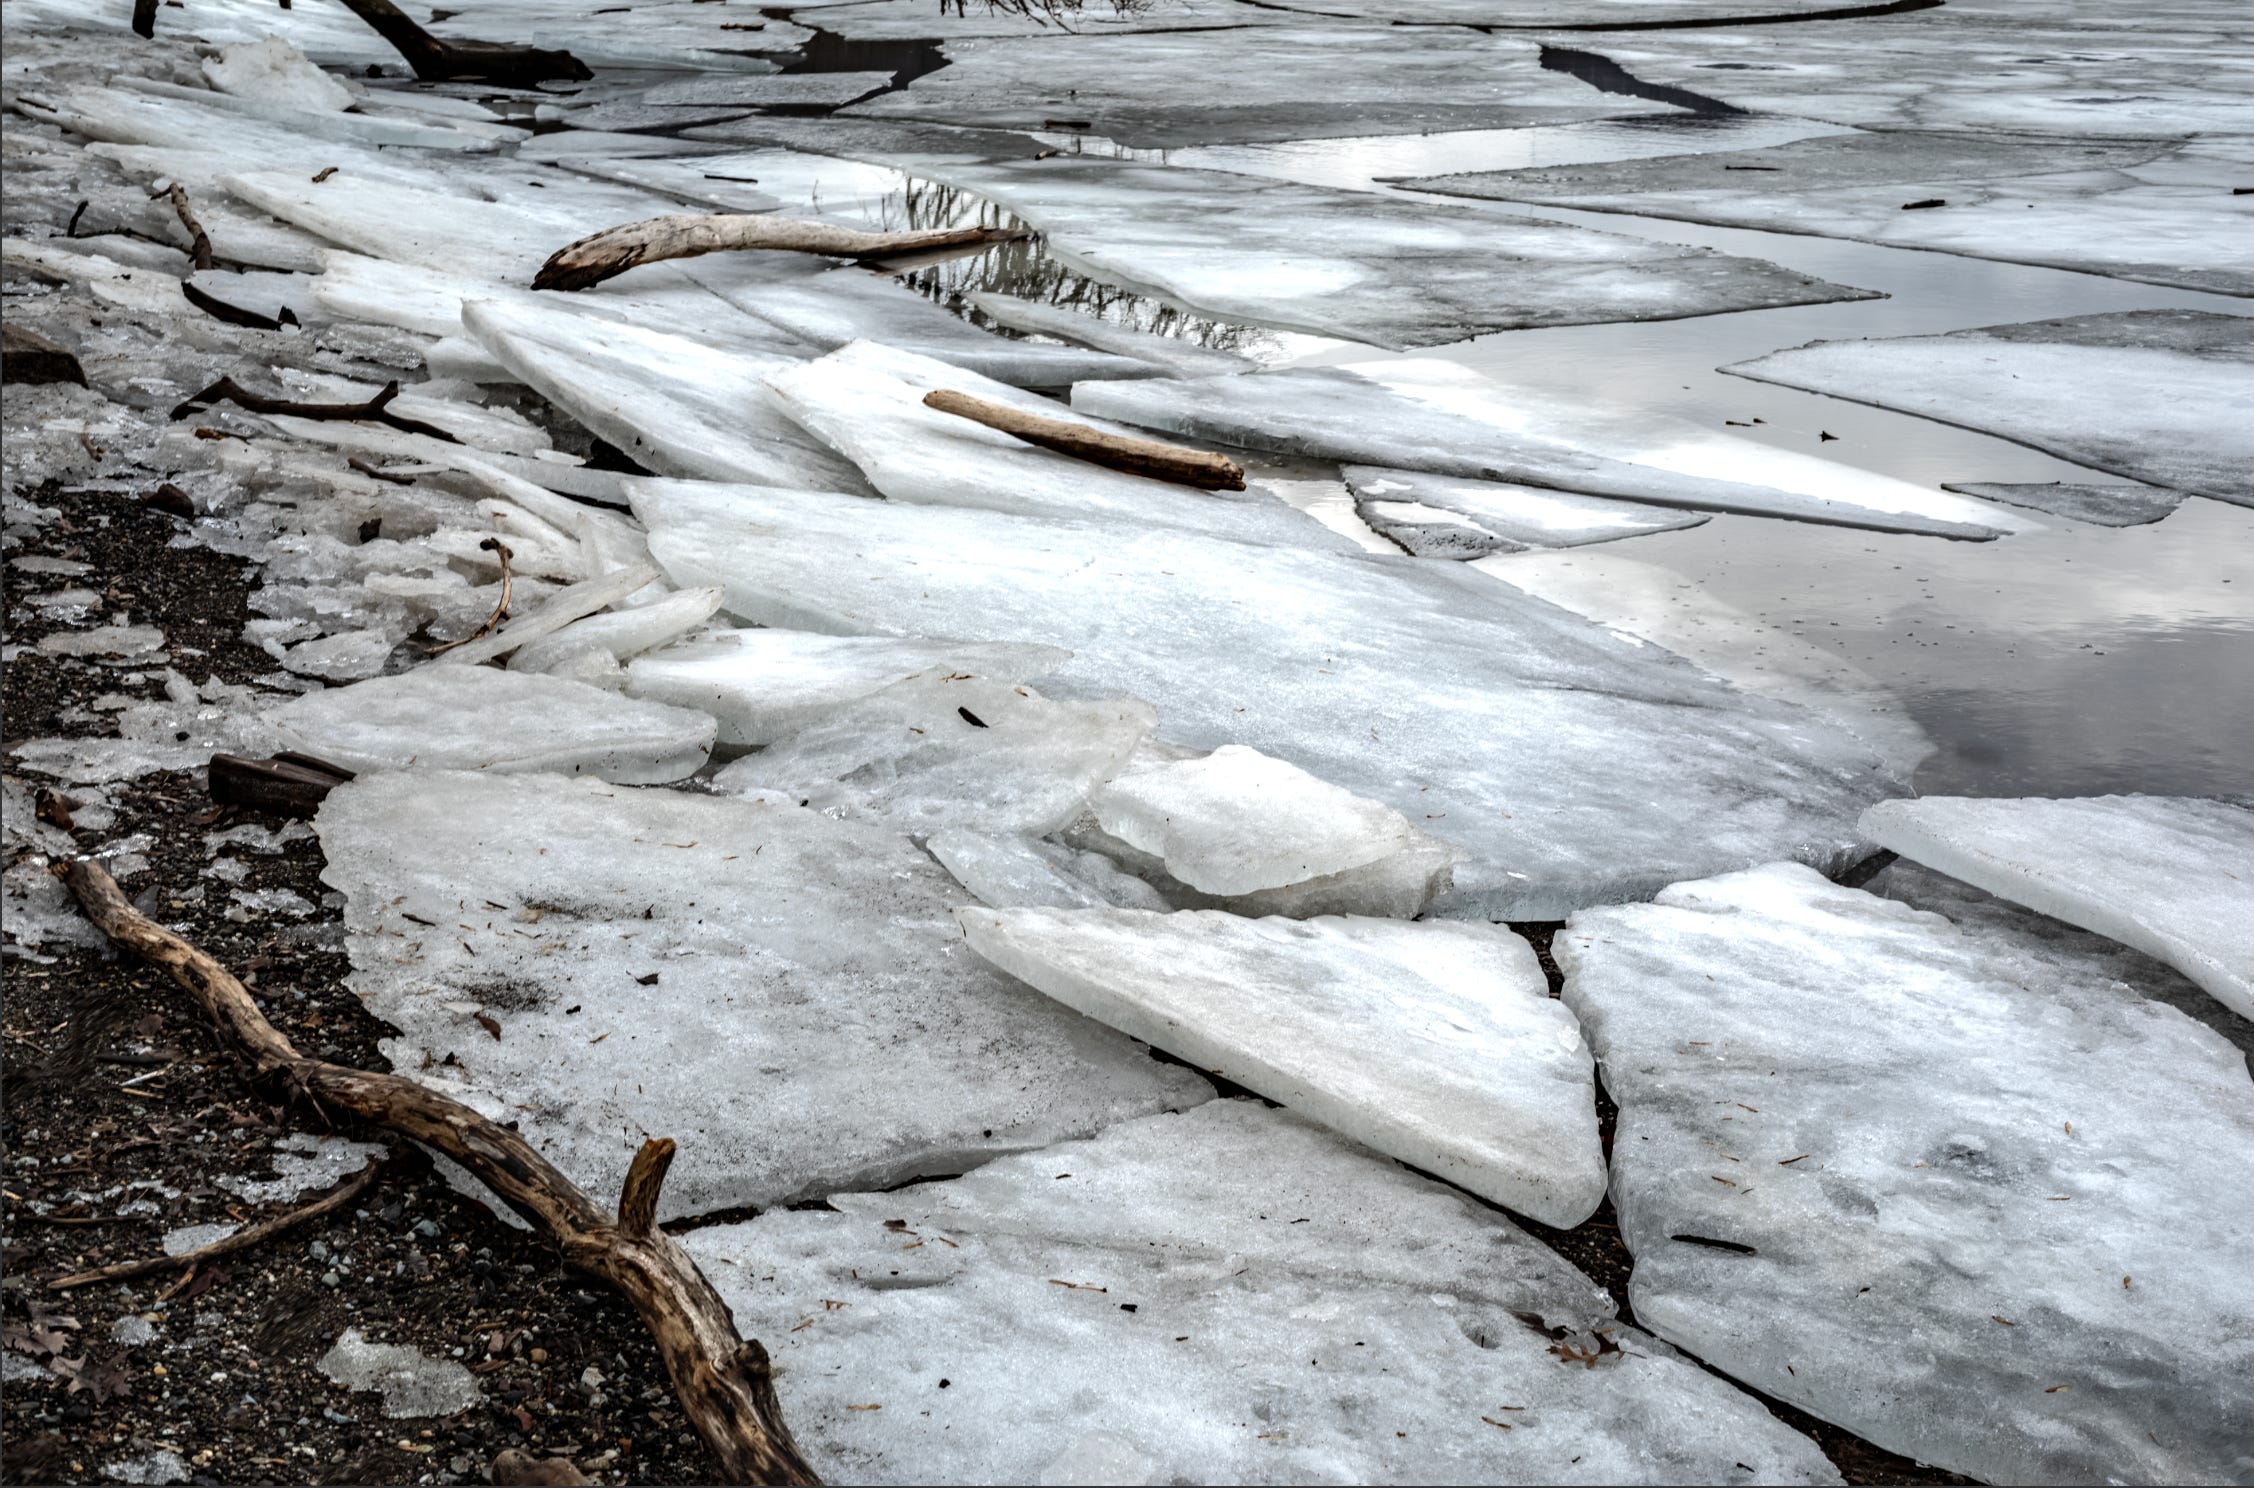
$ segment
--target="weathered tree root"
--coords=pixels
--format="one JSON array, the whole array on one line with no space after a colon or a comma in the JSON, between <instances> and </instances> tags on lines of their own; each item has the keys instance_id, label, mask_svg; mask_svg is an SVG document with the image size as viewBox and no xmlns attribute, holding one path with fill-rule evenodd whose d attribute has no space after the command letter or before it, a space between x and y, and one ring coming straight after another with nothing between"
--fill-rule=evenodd
<instances>
[{"instance_id":1,"label":"weathered tree root","mask_svg":"<svg viewBox=\"0 0 2254 1488\"><path fill-rule=\"evenodd\" d=\"M1020 408L941 388L925 394L923 405L1007 433L1025 442L1092 463L1144 477L1211 490L1244 490L1243 467L1224 456L1156 441L1108 433L1080 423L1033 414Z\"/></svg>"},{"instance_id":2,"label":"weathered tree root","mask_svg":"<svg viewBox=\"0 0 2254 1488\"><path fill-rule=\"evenodd\" d=\"M59 1277L48 1282L49 1289L58 1291L111 1281L120 1281L173 1269L191 1271L210 1260L256 1246L275 1235L344 1207L365 1192L380 1176L386 1162L379 1157L322 1198L285 1213L248 1226L209 1245L177 1255L161 1255L109 1265Z\"/></svg>"},{"instance_id":3,"label":"weathered tree root","mask_svg":"<svg viewBox=\"0 0 2254 1488\"><path fill-rule=\"evenodd\" d=\"M242 388L229 377L224 377L175 406L169 416L175 420L225 400L250 412L327 421L373 420L405 432L428 436L449 443L461 443L454 435L436 426L388 412L388 406L401 392L396 379L363 403L352 404L317 403L267 397Z\"/></svg>"},{"instance_id":4,"label":"weathered tree root","mask_svg":"<svg viewBox=\"0 0 2254 1488\"><path fill-rule=\"evenodd\" d=\"M304 1056L268 1022L242 984L213 958L136 910L98 862L81 856L53 867L94 925L113 942L165 972L200 1004L227 1043L251 1065L253 1078L283 1086L328 1111L359 1116L450 1156L559 1247L565 1260L616 1288L633 1304L657 1342L682 1409L715 1458L719 1481L738 1484L817 1483L783 1420L767 1354L758 1342L740 1337L728 1307L681 1246L654 1223L658 1194L676 1148L670 1138L649 1139L631 1163L614 1219L513 1131L402 1076L362 1071Z\"/></svg>"},{"instance_id":5,"label":"weathered tree root","mask_svg":"<svg viewBox=\"0 0 2254 1488\"><path fill-rule=\"evenodd\" d=\"M388 0L344 0L345 5L396 49L422 81L481 80L505 87L531 88L548 81L590 81L592 72L568 51L476 41L454 41L435 38Z\"/></svg>"},{"instance_id":6,"label":"weathered tree root","mask_svg":"<svg viewBox=\"0 0 2254 1488\"><path fill-rule=\"evenodd\" d=\"M533 280L533 289L569 291L587 288L641 264L728 251L761 250L788 251L866 260L941 249L1014 241L1030 236L1025 230L980 227L906 232L874 232L763 214L686 214L661 217L610 228L568 244L550 257Z\"/></svg>"}]
</instances>

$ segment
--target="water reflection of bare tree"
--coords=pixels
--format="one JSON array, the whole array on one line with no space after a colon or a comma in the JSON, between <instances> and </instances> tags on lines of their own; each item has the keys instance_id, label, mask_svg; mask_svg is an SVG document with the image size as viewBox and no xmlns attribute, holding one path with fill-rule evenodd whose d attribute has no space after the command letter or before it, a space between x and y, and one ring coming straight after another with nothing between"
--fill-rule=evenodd
<instances>
[{"instance_id":1,"label":"water reflection of bare tree","mask_svg":"<svg viewBox=\"0 0 2254 1488\"><path fill-rule=\"evenodd\" d=\"M989 13L1017 15L1060 25L1068 18L1082 13L1087 8L1087 0L975 0ZM1119 15L1135 15L1147 13L1154 7L1155 0L1104 0L1110 10ZM973 0L940 0L940 15L967 16Z\"/></svg>"},{"instance_id":2,"label":"water reflection of bare tree","mask_svg":"<svg viewBox=\"0 0 2254 1488\"><path fill-rule=\"evenodd\" d=\"M1045 238L1037 233L1028 238L1002 243L979 253L937 263L902 276L902 283L987 330L1015 338L1023 333L995 322L967 302L969 294L990 292L1072 309L1111 324L1257 358L1274 337L1269 331L1196 314L1171 303L1083 275L1050 255ZM969 227L1024 229L1028 225L992 200L947 183L909 176L900 195L886 198L879 208L880 223L887 231Z\"/></svg>"}]
</instances>

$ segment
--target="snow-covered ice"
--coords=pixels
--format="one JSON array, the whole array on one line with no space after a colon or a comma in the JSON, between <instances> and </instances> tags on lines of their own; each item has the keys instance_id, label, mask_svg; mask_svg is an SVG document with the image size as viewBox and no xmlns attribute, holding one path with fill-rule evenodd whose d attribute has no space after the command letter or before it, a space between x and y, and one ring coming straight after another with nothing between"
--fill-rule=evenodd
<instances>
[{"instance_id":1,"label":"snow-covered ice","mask_svg":"<svg viewBox=\"0 0 2254 1488\"><path fill-rule=\"evenodd\" d=\"M1592 1061L1571 1013L1552 998L1531 946L1506 927L1454 922L1409 923L1353 917L1247 919L1221 912L971 907L957 912L969 943L982 957L1066 1004L1383 1152L1546 1224L1568 1229L1590 1216L1605 1195L1605 1165L1598 1141Z\"/></svg>"},{"instance_id":2,"label":"snow-covered ice","mask_svg":"<svg viewBox=\"0 0 2254 1488\"><path fill-rule=\"evenodd\" d=\"M1192 1105L1210 1094L1203 1081L983 966L962 943L949 911L968 898L927 855L894 832L783 804L617 787L584 778L420 772L365 777L330 794L318 820L330 884L344 891L353 990L401 1035L385 1046L390 1059L482 1109L520 1120L526 1137L589 1193L613 1194L644 1135L673 1136L681 1146L663 1197L667 1216L785 1202L850 1186L883 1187L1092 1132L1116 1120Z\"/></svg>"},{"instance_id":3,"label":"snow-covered ice","mask_svg":"<svg viewBox=\"0 0 2254 1488\"><path fill-rule=\"evenodd\" d=\"M1992 1482L2229 1481L2242 1475L2254 1426L2254 1302L2245 1285L2245 1236L2254 1230L2254 1082L2237 1047L2064 945L1984 932L1834 883L1793 864L1670 886L1654 903L1579 912L1552 945L1619 1112L1611 1190L1636 1265L1630 1290L1639 1322L1733 1377L1916 1460Z\"/></svg>"},{"instance_id":4,"label":"snow-covered ice","mask_svg":"<svg viewBox=\"0 0 2254 1488\"><path fill-rule=\"evenodd\" d=\"M865 1482L1159 1482L1836 1483L1822 1454L1746 1395L1614 1316L1609 1299L1581 1273L1498 1214L1283 1112L1232 1099L1116 1126L1099 1137L993 1163L962 1179L885 1194L833 1194L834 1212L769 1212L747 1223L700 1228L683 1239L743 1326L773 1351L784 1414L825 1478Z\"/></svg>"},{"instance_id":5,"label":"snow-covered ice","mask_svg":"<svg viewBox=\"0 0 2254 1488\"><path fill-rule=\"evenodd\" d=\"M2132 795L2065 799L1980 799L1938 796L1880 802L1864 813L1860 828L1870 839L1910 859L2048 915L2111 937L2174 966L2243 1018L2254 1019L2254 808L2221 800Z\"/></svg>"},{"instance_id":6,"label":"snow-covered ice","mask_svg":"<svg viewBox=\"0 0 2254 1488\"><path fill-rule=\"evenodd\" d=\"M1509 483L1472 480L1413 471L1348 464L1342 473L1364 519L1420 556L1474 557L1486 552L1569 547L1700 525L1709 518L1702 513Z\"/></svg>"}]
</instances>

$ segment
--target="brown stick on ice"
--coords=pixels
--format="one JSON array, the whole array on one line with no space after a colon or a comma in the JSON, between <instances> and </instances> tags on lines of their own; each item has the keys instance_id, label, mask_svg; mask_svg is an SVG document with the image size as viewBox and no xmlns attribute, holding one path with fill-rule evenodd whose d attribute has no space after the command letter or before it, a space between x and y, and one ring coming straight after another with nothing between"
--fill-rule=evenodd
<instances>
[{"instance_id":1,"label":"brown stick on ice","mask_svg":"<svg viewBox=\"0 0 2254 1488\"><path fill-rule=\"evenodd\" d=\"M170 183L168 197L184 229L191 238L190 256L193 268L198 271L211 270L214 266L213 249L208 235L195 215L188 194L178 181Z\"/></svg>"},{"instance_id":2,"label":"brown stick on ice","mask_svg":"<svg viewBox=\"0 0 2254 1488\"><path fill-rule=\"evenodd\" d=\"M641 264L727 251L776 250L859 259L874 259L945 248L982 245L1021 239L1029 235L1025 230L978 227L908 232L875 232L763 214L684 214L656 218L603 230L565 246L550 257L535 277L533 289L574 290L586 288Z\"/></svg>"},{"instance_id":3,"label":"brown stick on ice","mask_svg":"<svg viewBox=\"0 0 2254 1488\"><path fill-rule=\"evenodd\" d=\"M249 1226L208 1245L177 1255L161 1255L108 1265L55 1278L48 1283L49 1289L60 1291L103 1282L124 1280L172 1269L192 1269L221 1256L250 1248L277 1234L344 1207L368 1189L380 1175L385 1162L380 1157L325 1196L299 1208Z\"/></svg>"},{"instance_id":4,"label":"brown stick on ice","mask_svg":"<svg viewBox=\"0 0 2254 1488\"><path fill-rule=\"evenodd\" d=\"M514 551L494 537L488 537L479 544L480 550L495 552L500 568L500 594L491 614L476 630L454 641L426 648L425 656L437 656L490 634L507 615L512 595L513 579L510 566Z\"/></svg>"},{"instance_id":5,"label":"brown stick on ice","mask_svg":"<svg viewBox=\"0 0 2254 1488\"><path fill-rule=\"evenodd\" d=\"M590 70L568 51L467 40L443 40L433 36L388 0L343 0L343 4L394 47L423 81L476 79L507 87L532 88L545 81L585 81L593 78Z\"/></svg>"},{"instance_id":6,"label":"brown stick on ice","mask_svg":"<svg viewBox=\"0 0 2254 1488\"><path fill-rule=\"evenodd\" d=\"M242 984L213 958L136 910L106 871L90 858L73 858L54 867L90 919L110 940L165 972L198 1002L228 1044L251 1065L254 1077L304 1095L326 1110L362 1118L436 1149L462 1165L526 1220L553 1239L568 1262L615 1287L634 1305L660 1349L683 1411L714 1456L722 1482L746 1484L816 1483L782 1419L767 1354L758 1342L740 1337L729 1309L681 1245L653 1223L657 1195L675 1148L671 1139L647 1140L629 1168L615 1217L596 1204L517 1133L403 1076L367 1072L304 1056L266 1019Z\"/></svg>"},{"instance_id":7,"label":"brown stick on ice","mask_svg":"<svg viewBox=\"0 0 2254 1488\"><path fill-rule=\"evenodd\" d=\"M378 421L400 430L458 444L462 442L443 428L389 412L389 404L401 393L396 379L361 404L320 403L267 397L244 388L225 376L174 407L169 416L175 420L225 400L253 413L290 416L327 421Z\"/></svg>"},{"instance_id":8,"label":"brown stick on ice","mask_svg":"<svg viewBox=\"0 0 2254 1488\"><path fill-rule=\"evenodd\" d=\"M1084 424L1030 413L1018 408L942 388L925 394L924 405L1001 431L1037 446L1131 474L1207 489L1243 490L1245 485L1242 467L1224 456L1155 441L1103 432Z\"/></svg>"}]
</instances>

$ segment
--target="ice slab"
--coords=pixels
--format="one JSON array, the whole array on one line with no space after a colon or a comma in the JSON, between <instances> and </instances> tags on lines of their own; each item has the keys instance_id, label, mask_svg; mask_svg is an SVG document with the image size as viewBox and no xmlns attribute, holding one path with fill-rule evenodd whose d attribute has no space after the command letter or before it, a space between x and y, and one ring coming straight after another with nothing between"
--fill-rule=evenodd
<instances>
[{"instance_id":1,"label":"ice slab","mask_svg":"<svg viewBox=\"0 0 2254 1488\"><path fill-rule=\"evenodd\" d=\"M1224 173L1089 157L999 162L929 155L910 160L908 169L994 200L1045 234L1049 253L1067 266L1098 279L1170 298L1195 310L1282 329L1352 339L1395 350L1440 344L1499 329L1674 317L1867 297L1867 292L1826 283L1769 263L1550 222Z\"/></svg>"},{"instance_id":2,"label":"ice slab","mask_svg":"<svg viewBox=\"0 0 2254 1488\"><path fill-rule=\"evenodd\" d=\"M457 1361L432 1357L411 1346L379 1343L368 1340L357 1327L347 1328L333 1347L316 1362L316 1368L329 1379L351 1390L380 1391L387 1418L415 1418L450 1415L473 1408L482 1397L475 1378L467 1367Z\"/></svg>"},{"instance_id":3,"label":"ice slab","mask_svg":"<svg viewBox=\"0 0 2254 1488\"><path fill-rule=\"evenodd\" d=\"M2058 139L2031 140L1890 130L1810 139L1768 148L1563 167L1434 176L1403 183L1421 191L1826 236L2106 274L2142 282L2244 295L2254 293L2254 249L2248 246L2245 211L2228 192L2250 162L2243 140L2177 145L2149 140ZM1903 211L1905 203L1938 199L1945 207Z\"/></svg>"},{"instance_id":4,"label":"ice slab","mask_svg":"<svg viewBox=\"0 0 2254 1488\"><path fill-rule=\"evenodd\" d=\"M313 64L299 50L284 39L271 36L261 41L239 43L223 48L218 56L204 59L201 71L214 88L229 94L311 110L341 111L353 107L357 96L340 81Z\"/></svg>"},{"instance_id":5,"label":"ice slab","mask_svg":"<svg viewBox=\"0 0 2254 1488\"><path fill-rule=\"evenodd\" d=\"M1473 481L1418 472L1350 464L1341 472L1365 520L1418 553L1416 528L1438 526L1470 533L1453 541L1463 552L1429 553L1422 556L1477 556L1480 552L1522 550L1526 547L1564 548L1698 525L1709 519L1700 513L1501 482ZM1430 510L1411 516L1391 508L1412 505ZM1459 524L1447 521L1448 516L1466 519Z\"/></svg>"},{"instance_id":6,"label":"ice slab","mask_svg":"<svg viewBox=\"0 0 2254 1488\"><path fill-rule=\"evenodd\" d=\"M1026 443L1010 434L923 405L925 393L944 388L1054 418L1071 411L957 366L868 341L858 341L815 362L789 366L768 374L767 386L789 416L858 465L870 483L892 501L988 509L1040 516L1101 516L1241 540L1344 550L1348 542L1264 493L1210 492L1118 471ZM1142 437L1113 423L1090 419L1091 429ZM809 488L828 488L819 481L785 482Z\"/></svg>"},{"instance_id":7,"label":"ice slab","mask_svg":"<svg viewBox=\"0 0 2254 1488\"><path fill-rule=\"evenodd\" d=\"M590 615L518 649L507 663L511 670L532 672L557 671L584 654L598 652L615 663L677 640L715 615L725 596L716 586L671 593L639 606Z\"/></svg>"},{"instance_id":8,"label":"ice slab","mask_svg":"<svg viewBox=\"0 0 2254 1488\"><path fill-rule=\"evenodd\" d=\"M1005 294L974 292L964 297L976 310L994 322L1020 331L1055 337L1151 363L1178 375L1224 375L1253 369L1256 363L1227 351L1206 347L1182 337L1157 334L1066 307Z\"/></svg>"},{"instance_id":9,"label":"ice slab","mask_svg":"<svg viewBox=\"0 0 2254 1488\"><path fill-rule=\"evenodd\" d=\"M793 359L733 344L723 348L678 335L520 302L474 301L462 305L461 326L522 380L645 467L664 474L853 490L861 487L854 467L832 455L788 417L762 379L794 364Z\"/></svg>"},{"instance_id":10,"label":"ice slab","mask_svg":"<svg viewBox=\"0 0 2254 1488\"><path fill-rule=\"evenodd\" d=\"M713 780L717 787L735 794L785 800L846 818L882 822L916 835L955 827L1036 835L1057 829L1080 815L1090 791L1121 768L1158 722L1154 709L1136 700L1052 701L1021 685L952 673L903 680L835 711L805 729L725 768Z\"/></svg>"},{"instance_id":11,"label":"ice slab","mask_svg":"<svg viewBox=\"0 0 2254 1488\"><path fill-rule=\"evenodd\" d=\"M683 1238L749 1335L772 1341L784 1411L823 1476L841 1482L956 1482L1835 1482L1827 1461L1748 1397L1613 1316L1609 1301L1586 1277L1496 1213L1283 1112L1234 1099L1120 1125L1095 1139L994 1163L963 1179L894 1193L832 1196L836 1212L770 1212L748 1223L701 1228ZM1593 1369L1572 1360L1616 1344ZM849 1304L808 1312L816 1295Z\"/></svg>"},{"instance_id":12,"label":"ice slab","mask_svg":"<svg viewBox=\"0 0 2254 1488\"><path fill-rule=\"evenodd\" d=\"M961 642L913 637L840 636L785 629L725 630L632 659L627 668L626 690L633 695L705 712L717 718L720 743L761 746L804 730L857 701L911 678L966 673L1014 683L1045 676L1070 658L1070 652L1057 647L1007 642Z\"/></svg>"},{"instance_id":13,"label":"ice slab","mask_svg":"<svg viewBox=\"0 0 2254 1488\"><path fill-rule=\"evenodd\" d=\"M1506 927L1444 922L1412 923L1352 917L1252 920L1216 911L1151 912L1113 909L967 908L957 913L971 947L987 960L1073 1008L1270 1098L1348 1137L1546 1224L1569 1229L1592 1214L1605 1194L1605 1162L1598 1140L1592 1060L1570 1013L1552 998L1531 947Z\"/></svg>"},{"instance_id":14,"label":"ice slab","mask_svg":"<svg viewBox=\"0 0 2254 1488\"><path fill-rule=\"evenodd\" d=\"M1694 863L1718 868L1795 855L1838 868L1863 856L1850 821L1869 802L1899 791L1864 746L1817 714L1748 696L1672 657L1446 563L1211 542L1186 544L1172 531L905 505L814 493L638 479L633 497L656 559L678 584L724 586L730 613L763 623L852 635L929 635L1062 646L1076 653L1043 683L1050 696L1140 697L1158 706L1167 740L1199 749L1241 742L1395 809L1465 849L1444 913L1500 919L1551 919L1580 904L1647 894Z\"/></svg>"},{"instance_id":15,"label":"ice slab","mask_svg":"<svg viewBox=\"0 0 2254 1488\"><path fill-rule=\"evenodd\" d=\"M1115 907L1163 911L1172 907L1149 885L1126 874L1100 855L1022 836L958 829L932 834L925 846L955 879L987 905L997 908L1034 907L1067 908Z\"/></svg>"},{"instance_id":16,"label":"ice slab","mask_svg":"<svg viewBox=\"0 0 2254 1488\"><path fill-rule=\"evenodd\" d=\"M2184 499L2181 492L2141 485L2065 483L1966 483L1943 483L1943 489L1991 501L1999 501L2090 524L2114 527L2136 526L2158 521L2172 513Z\"/></svg>"},{"instance_id":17,"label":"ice slab","mask_svg":"<svg viewBox=\"0 0 2254 1488\"><path fill-rule=\"evenodd\" d=\"M681 779L702 766L714 742L714 721L704 714L618 694L556 677L479 667L426 665L404 674L371 679L290 700L266 712L265 720L297 749L357 771L445 769L584 772L615 783L653 783Z\"/></svg>"},{"instance_id":18,"label":"ice slab","mask_svg":"<svg viewBox=\"0 0 2254 1488\"><path fill-rule=\"evenodd\" d=\"M839 107L891 86L893 75L890 71L846 71L779 75L775 74L703 77L663 83L637 95L642 103L654 106L741 105L752 107Z\"/></svg>"},{"instance_id":19,"label":"ice slab","mask_svg":"<svg viewBox=\"0 0 2254 1488\"><path fill-rule=\"evenodd\" d=\"M1725 367L1725 372L1916 414L1995 435L2127 478L2254 506L2254 318L2186 310L2150 310L2017 323L1931 336L1816 343Z\"/></svg>"},{"instance_id":20,"label":"ice slab","mask_svg":"<svg viewBox=\"0 0 2254 1488\"><path fill-rule=\"evenodd\" d=\"M2122 942L2179 969L2238 1015L2254 1020L2254 809L2220 800L2130 795L2071 799L1930 797L1882 802L1865 812L1860 829L1884 847L1999 896Z\"/></svg>"},{"instance_id":21,"label":"ice slab","mask_svg":"<svg viewBox=\"0 0 2254 1488\"><path fill-rule=\"evenodd\" d=\"M1962 538L1983 538L2030 523L2002 509L1638 411L1601 409L1525 384L1505 384L1436 358L1260 372L1234 377L1084 384L1073 389L1074 408L1127 423L1244 447L1438 475L1511 483L1659 505Z\"/></svg>"},{"instance_id":22,"label":"ice slab","mask_svg":"<svg viewBox=\"0 0 2254 1488\"><path fill-rule=\"evenodd\" d=\"M1163 763L1122 774L1098 791L1090 806L1105 831L1162 860L1168 872L1200 892L1231 897L1360 869L1431 840L1394 808L1342 789L1293 765L1241 746L1225 745L1202 758Z\"/></svg>"},{"instance_id":23,"label":"ice slab","mask_svg":"<svg viewBox=\"0 0 2254 1488\"><path fill-rule=\"evenodd\" d=\"M1196 1104L1210 1093L1203 1081L985 968L962 944L948 911L965 898L935 863L897 834L791 807L675 792L626 790L586 779L426 772L366 777L331 794L318 820L331 884L344 891L354 990L402 1035L386 1047L396 1067L419 1068L427 1050L451 1093L520 1120L526 1136L589 1192L614 1193L645 1132L681 1142L661 1206L667 1215L781 1203L850 1186L886 1186L1089 1133L1118 1120Z\"/></svg>"},{"instance_id":24,"label":"ice slab","mask_svg":"<svg viewBox=\"0 0 2254 1488\"><path fill-rule=\"evenodd\" d=\"M1581 912L1552 945L1619 1112L1611 1191L1636 1265L1630 1289L1639 1321L1729 1375L1916 1460L1992 1482L2225 1481L2241 1472L2254 1414L2244 1382L2254 1357L2241 1239L2254 1225L2254 1086L2241 1053L2208 1029L2062 949L1967 929L1785 864L1668 888L1656 903Z\"/></svg>"}]
</instances>

